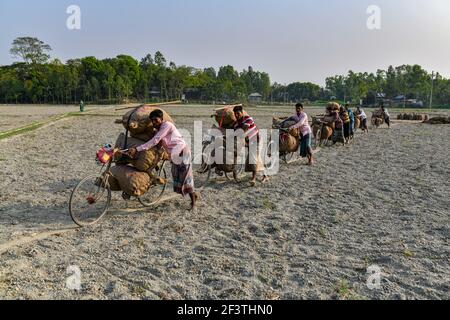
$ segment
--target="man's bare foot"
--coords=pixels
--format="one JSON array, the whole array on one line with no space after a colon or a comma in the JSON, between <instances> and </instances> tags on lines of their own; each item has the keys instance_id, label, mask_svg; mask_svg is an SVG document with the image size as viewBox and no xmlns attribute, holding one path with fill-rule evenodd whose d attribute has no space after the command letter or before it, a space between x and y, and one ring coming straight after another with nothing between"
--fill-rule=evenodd
<instances>
[{"instance_id":1,"label":"man's bare foot","mask_svg":"<svg viewBox=\"0 0 450 320\"><path fill-rule=\"evenodd\" d=\"M191 205L190 210L194 210L196 208L197 202L199 198L199 194L196 192L194 192L194 193L190 195L191 199Z\"/></svg>"},{"instance_id":2,"label":"man's bare foot","mask_svg":"<svg viewBox=\"0 0 450 320\"><path fill-rule=\"evenodd\" d=\"M256 185L256 180L251 180L250 182L250 186L253 187L257 186Z\"/></svg>"},{"instance_id":3,"label":"man's bare foot","mask_svg":"<svg viewBox=\"0 0 450 320\"><path fill-rule=\"evenodd\" d=\"M266 176L264 176L261 181L263 183L265 183L269 181L269 178Z\"/></svg>"}]
</instances>

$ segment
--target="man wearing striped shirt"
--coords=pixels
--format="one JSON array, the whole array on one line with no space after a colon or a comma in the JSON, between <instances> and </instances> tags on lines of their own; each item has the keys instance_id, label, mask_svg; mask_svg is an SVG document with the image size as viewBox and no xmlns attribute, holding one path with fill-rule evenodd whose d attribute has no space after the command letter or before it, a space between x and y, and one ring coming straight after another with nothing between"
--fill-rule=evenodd
<instances>
[{"instance_id":1,"label":"man wearing striped shirt","mask_svg":"<svg viewBox=\"0 0 450 320\"><path fill-rule=\"evenodd\" d=\"M264 166L261 160L259 144L259 131L252 117L248 115L244 115L242 106L236 106L233 111L237 120L234 126L234 130L243 130L245 134L245 138L246 146L248 146L248 151L245 169L246 172L252 172L252 176L251 185L254 186L256 185L256 181L257 173L265 171ZM262 181L263 183L268 181L268 177L263 173L263 177Z\"/></svg>"}]
</instances>

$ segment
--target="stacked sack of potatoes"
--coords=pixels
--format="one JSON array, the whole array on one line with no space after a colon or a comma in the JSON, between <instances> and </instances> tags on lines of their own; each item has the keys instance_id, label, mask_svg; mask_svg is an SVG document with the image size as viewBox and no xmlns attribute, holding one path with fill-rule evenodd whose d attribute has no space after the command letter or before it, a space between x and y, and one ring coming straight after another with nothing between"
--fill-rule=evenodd
<instances>
[{"instance_id":1,"label":"stacked sack of potatoes","mask_svg":"<svg viewBox=\"0 0 450 320\"><path fill-rule=\"evenodd\" d=\"M243 106L241 105L231 105L233 106L228 106L218 109L214 110L214 114L211 116L216 119L217 124L220 129L233 129L234 125L237 121L237 120L234 114L234 107L239 106ZM247 114L244 110L244 116L247 116Z\"/></svg>"},{"instance_id":2,"label":"stacked sack of potatoes","mask_svg":"<svg viewBox=\"0 0 450 320\"><path fill-rule=\"evenodd\" d=\"M427 114L423 114L409 113L411 114L406 113L404 114L399 114L397 117L398 120L409 120L422 121L426 121L429 119L429 115Z\"/></svg>"},{"instance_id":3,"label":"stacked sack of potatoes","mask_svg":"<svg viewBox=\"0 0 450 320\"><path fill-rule=\"evenodd\" d=\"M115 166L111 168L108 177L108 181L112 191L123 191L131 196L139 197L146 193L152 185L165 183L166 182L156 176L158 165L162 160L170 160L169 155L159 145L147 151L140 152L135 160L128 157L124 156L117 160ZM163 111L165 121L173 122L170 116L162 109L155 107L144 105L128 112L121 119L115 122L123 124L124 128L129 131L129 137L122 132L117 139L115 147L122 150L127 149L133 146L139 146L146 143L153 138L156 133L149 116L151 112L158 109Z\"/></svg>"},{"instance_id":4,"label":"stacked sack of potatoes","mask_svg":"<svg viewBox=\"0 0 450 320\"><path fill-rule=\"evenodd\" d=\"M234 164L226 164L226 159L234 157L235 162L236 164L237 158L237 140L234 145L235 146L234 150L227 150L226 147L227 144L226 139L226 129L234 129L234 125L236 124L237 120L234 113L234 107L239 106L243 106L240 104L238 105L232 105L226 106L222 108L216 109L211 117L215 119L217 125L213 128L219 129L222 133L222 137L215 140L215 145L218 146L218 145L223 147L223 164L212 164L211 168L215 168L220 171L227 172L233 172L235 168ZM214 151L213 151L211 156L215 156ZM244 110L244 116L248 115Z\"/></svg>"},{"instance_id":5,"label":"stacked sack of potatoes","mask_svg":"<svg viewBox=\"0 0 450 320\"><path fill-rule=\"evenodd\" d=\"M300 135L299 130L295 129L288 132L280 132L280 142L279 151L282 153L292 153L298 151L299 143L298 139ZM288 118L277 118L273 117L272 129L287 129L296 124L294 120L287 121Z\"/></svg>"}]
</instances>

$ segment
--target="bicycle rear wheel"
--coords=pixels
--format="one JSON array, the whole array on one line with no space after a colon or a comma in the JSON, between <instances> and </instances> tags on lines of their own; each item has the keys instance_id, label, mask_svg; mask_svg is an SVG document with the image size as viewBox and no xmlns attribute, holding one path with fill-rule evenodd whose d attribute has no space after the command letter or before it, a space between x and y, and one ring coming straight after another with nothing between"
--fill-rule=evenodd
<instances>
[{"instance_id":1,"label":"bicycle rear wheel","mask_svg":"<svg viewBox=\"0 0 450 320\"><path fill-rule=\"evenodd\" d=\"M286 164L290 164L292 162L296 159L296 152L292 153L284 154L283 159Z\"/></svg>"},{"instance_id":2,"label":"bicycle rear wheel","mask_svg":"<svg viewBox=\"0 0 450 320\"><path fill-rule=\"evenodd\" d=\"M85 178L76 186L71 195L69 203L69 212L72 219L78 226L83 227L92 225L98 222L107 212L111 202L111 191L108 183L106 177L100 177L97 175L92 175Z\"/></svg>"},{"instance_id":3,"label":"bicycle rear wheel","mask_svg":"<svg viewBox=\"0 0 450 320\"><path fill-rule=\"evenodd\" d=\"M205 152L208 144L204 143L202 154L198 155L194 158L192 162L192 166L194 177L194 186L196 190L200 191L204 189L208 183L210 179L212 170L211 169L212 166L209 163L212 155Z\"/></svg>"},{"instance_id":4,"label":"bicycle rear wheel","mask_svg":"<svg viewBox=\"0 0 450 320\"><path fill-rule=\"evenodd\" d=\"M139 197L138 196L138 201L145 207L151 207L159 203L161 200L164 194L167 187L167 173L165 167L165 163L163 163L159 169L157 173L157 177L164 179L165 183L161 185L157 185L150 187L150 188L143 196Z\"/></svg>"}]
</instances>

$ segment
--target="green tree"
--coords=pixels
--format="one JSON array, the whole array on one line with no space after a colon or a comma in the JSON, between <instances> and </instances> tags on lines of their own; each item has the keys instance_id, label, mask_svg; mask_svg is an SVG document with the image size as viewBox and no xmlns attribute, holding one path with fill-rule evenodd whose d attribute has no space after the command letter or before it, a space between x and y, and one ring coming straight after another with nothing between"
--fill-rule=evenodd
<instances>
[{"instance_id":1,"label":"green tree","mask_svg":"<svg viewBox=\"0 0 450 320\"><path fill-rule=\"evenodd\" d=\"M21 37L15 39L12 44L12 49L11 47L10 52L13 57L22 59L25 63L30 64L42 64L48 61L50 57L48 53L52 50L50 46L42 41L36 38L30 37Z\"/></svg>"}]
</instances>

